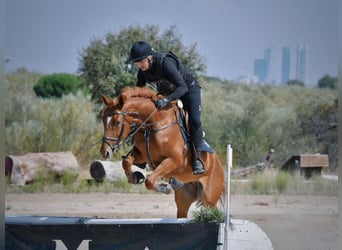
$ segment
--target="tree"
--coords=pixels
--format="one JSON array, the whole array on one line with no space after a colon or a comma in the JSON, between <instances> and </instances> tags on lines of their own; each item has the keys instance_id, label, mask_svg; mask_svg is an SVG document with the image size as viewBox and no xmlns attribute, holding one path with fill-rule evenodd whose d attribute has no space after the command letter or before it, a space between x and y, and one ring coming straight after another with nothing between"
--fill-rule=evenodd
<instances>
[{"instance_id":1,"label":"tree","mask_svg":"<svg viewBox=\"0 0 342 250\"><path fill-rule=\"evenodd\" d=\"M329 156L329 165L330 169L336 169L338 161L338 144L337 140L338 136L337 132L338 114L337 116L338 110L338 99L336 98L332 104L328 103L322 104L315 108L315 110L312 114L310 121L311 121L311 132L315 135L319 149L318 148L319 153L328 154Z\"/></svg>"},{"instance_id":2,"label":"tree","mask_svg":"<svg viewBox=\"0 0 342 250\"><path fill-rule=\"evenodd\" d=\"M338 85L338 78L336 77L332 77L328 75L324 75L320 80L319 78L318 84L318 88L324 88L337 89Z\"/></svg>"},{"instance_id":3,"label":"tree","mask_svg":"<svg viewBox=\"0 0 342 250\"><path fill-rule=\"evenodd\" d=\"M172 26L160 35L158 26L154 25L147 25L143 27L137 25L122 29L118 34L107 33L103 39L93 39L90 45L80 53L80 66L79 70L86 85L90 91L92 100L98 103L101 103L100 93L113 97L117 96L122 88L129 85L134 85L136 80L136 76L138 69L132 65L126 64L132 44L139 40L144 40L149 42L155 50L162 51L171 50L177 54L190 71L196 75L205 72L206 68L204 63L205 59L199 55L196 49L197 44L192 44L186 48L181 41L181 36L177 31L175 26Z\"/></svg>"},{"instance_id":4,"label":"tree","mask_svg":"<svg viewBox=\"0 0 342 250\"><path fill-rule=\"evenodd\" d=\"M77 76L72 74L64 73L54 73L56 74L47 75L40 78L36 85L35 84L33 88L37 96L44 97L44 98L55 97L61 97L64 95L71 94L69 93L75 94L80 86L80 78Z\"/></svg>"}]
</instances>

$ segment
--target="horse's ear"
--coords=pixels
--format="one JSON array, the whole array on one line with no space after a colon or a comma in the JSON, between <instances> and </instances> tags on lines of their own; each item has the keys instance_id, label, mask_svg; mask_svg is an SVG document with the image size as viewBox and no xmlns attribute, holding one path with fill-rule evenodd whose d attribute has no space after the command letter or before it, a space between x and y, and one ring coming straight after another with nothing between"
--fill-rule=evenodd
<instances>
[{"instance_id":1,"label":"horse's ear","mask_svg":"<svg viewBox=\"0 0 342 250\"><path fill-rule=\"evenodd\" d=\"M122 107L124 104L127 98L127 96L123 94L121 94L118 98L118 106Z\"/></svg>"},{"instance_id":2,"label":"horse's ear","mask_svg":"<svg viewBox=\"0 0 342 250\"><path fill-rule=\"evenodd\" d=\"M113 100L112 100L106 96L102 94L101 93L101 98L103 102L106 106L108 106L113 103Z\"/></svg>"}]
</instances>

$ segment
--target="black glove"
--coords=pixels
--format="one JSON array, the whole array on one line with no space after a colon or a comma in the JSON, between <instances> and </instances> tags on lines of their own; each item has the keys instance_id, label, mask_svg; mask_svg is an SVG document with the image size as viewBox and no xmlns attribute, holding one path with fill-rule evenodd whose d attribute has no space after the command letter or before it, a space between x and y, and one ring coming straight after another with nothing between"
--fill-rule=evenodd
<instances>
[{"instance_id":1,"label":"black glove","mask_svg":"<svg viewBox=\"0 0 342 250\"><path fill-rule=\"evenodd\" d=\"M167 97L163 97L165 98L158 99L155 103L155 104L157 108L157 109L161 109L165 107L170 101L171 100Z\"/></svg>"}]
</instances>

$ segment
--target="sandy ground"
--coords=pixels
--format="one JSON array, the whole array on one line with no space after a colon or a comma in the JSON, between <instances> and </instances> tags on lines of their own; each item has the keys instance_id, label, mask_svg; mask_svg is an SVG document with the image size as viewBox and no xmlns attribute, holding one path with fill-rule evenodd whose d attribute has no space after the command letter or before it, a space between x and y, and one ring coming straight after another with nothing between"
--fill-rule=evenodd
<instances>
[{"instance_id":1,"label":"sandy ground","mask_svg":"<svg viewBox=\"0 0 342 250\"><path fill-rule=\"evenodd\" d=\"M308 196L284 196L232 195L230 205L231 215L235 218L249 220L257 224L269 237L275 250L287 249L296 250L326 250L330 249L337 250L338 236L337 220L338 214L338 202L336 197ZM53 194L49 193L33 194L25 193L21 194L5 194L5 215L12 215L78 216L85 217L112 218L173 218L176 214L176 208L172 195L156 194L91 193L83 194ZM190 212L190 216L197 208L193 206Z\"/></svg>"}]
</instances>

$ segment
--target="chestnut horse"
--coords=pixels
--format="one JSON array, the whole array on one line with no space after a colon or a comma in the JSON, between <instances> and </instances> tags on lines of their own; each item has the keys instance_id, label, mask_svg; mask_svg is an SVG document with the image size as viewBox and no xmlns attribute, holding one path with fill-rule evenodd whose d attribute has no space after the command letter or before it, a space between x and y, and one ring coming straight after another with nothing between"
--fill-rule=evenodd
<instances>
[{"instance_id":1,"label":"chestnut horse","mask_svg":"<svg viewBox=\"0 0 342 250\"><path fill-rule=\"evenodd\" d=\"M111 158L112 154L118 151L122 143L130 139L134 141L134 146L127 156L123 157L122 165L129 183L135 184L143 182L144 178L131 170L132 164L142 167L146 162L153 171L145 181L145 185L147 189L167 193L171 193L171 186L175 191L175 200L177 208L177 218L187 217L188 211L192 203L197 201L199 205L214 207L218 205L218 201L222 201L223 195L225 191L224 178L224 170L217 155L213 152L201 152L201 157L205 167L205 173L200 175L192 175L191 159L192 155L183 138L180 129L179 115L180 111L175 101L171 103L166 107L158 111L155 106L155 100L160 97L151 89L138 87L126 87L117 98L111 99L103 95L102 98L105 106L102 112L102 119L104 127L104 134L100 152L105 159ZM169 184L160 184L159 179L169 180Z\"/></svg>"}]
</instances>

